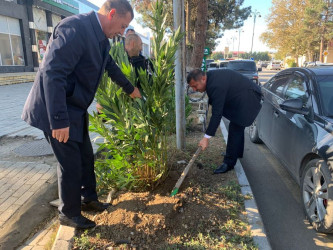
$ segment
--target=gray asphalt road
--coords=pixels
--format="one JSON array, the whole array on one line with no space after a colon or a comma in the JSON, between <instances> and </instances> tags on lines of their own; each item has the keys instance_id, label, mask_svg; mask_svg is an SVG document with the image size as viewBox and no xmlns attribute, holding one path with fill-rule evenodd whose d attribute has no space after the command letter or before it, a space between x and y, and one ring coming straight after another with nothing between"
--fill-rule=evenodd
<instances>
[{"instance_id":1,"label":"gray asphalt road","mask_svg":"<svg viewBox=\"0 0 333 250\"><path fill-rule=\"evenodd\" d=\"M265 68L263 68L263 71L258 72L259 74L259 82L262 84L266 83L272 76L279 72L280 71L274 70L268 70Z\"/></svg>"},{"instance_id":2,"label":"gray asphalt road","mask_svg":"<svg viewBox=\"0 0 333 250\"><path fill-rule=\"evenodd\" d=\"M266 146L253 144L249 139L246 131L245 140L245 148L244 157L241 162L255 197L267 234L267 236L273 249L280 250L284 249L303 250L333 249L333 235L328 235L317 233L306 220L302 209L301 192L299 186L289 174L276 157L275 158Z\"/></svg>"},{"instance_id":3,"label":"gray asphalt road","mask_svg":"<svg viewBox=\"0 0 333 250\"><path fill-rule=\"evenodd\" d=\"M261 214L268 238L273 250L283 250L287 249L298 250L306 250L333 249L333 235L328 235L317 233L308 222L305 218L302 206L300 187L278 160L269 150L265 145L261 145L253 144L249 139L247 132L245 133L245 147L244 156L241 160L243 167L250 184L256 200L260 214ZM260 80L263 85L277 71L268 71L264 69L260 74Z\"/></svg>"}]
</instances>

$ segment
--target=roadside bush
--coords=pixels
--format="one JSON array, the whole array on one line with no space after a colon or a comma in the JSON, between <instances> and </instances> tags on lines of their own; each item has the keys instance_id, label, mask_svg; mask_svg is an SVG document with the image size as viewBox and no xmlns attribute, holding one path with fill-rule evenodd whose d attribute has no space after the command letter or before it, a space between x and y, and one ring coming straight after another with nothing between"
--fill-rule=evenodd
<instances>
[{"instance_id":1,"label":"roadside bush","mask_svg":"<svg viewBox=\"0 0 333 250\"><path fill-rule=\"evenodd\" d=\"M297 67L297 63L293 60L295 59L288 59L287 58L286 63L290 69L290 67Z\"/></svg>"},{"instance_id":2,"label":"roadside bush","mask_svg":"<svg viewBox=\"0 0 333 250\"><path fill-rule=\"evenodd\" d=\"M139 71L139 78L141 85L143 98L133 100L127 95L104 74L95 98L103 107L103 115L95 114L89 118L91 122L90 130L99 133L104 139L104 143L100 144L101 156L95 163L95 169L99 188L108 189L112 187L119 188L153 188L165 177L168 172L166 161L167 157L167 144L166 137L172 131L174 119L174 57L182 35L179 29L166 39L165 14L161 3L157 1L153 9L154 33L152 44L154 72L150 78L143 70ZM122 44L114 44L110 51L111 55L126 76L132 83L136 82L135 69L130 65Z\"/></svg>"}]
</instances>

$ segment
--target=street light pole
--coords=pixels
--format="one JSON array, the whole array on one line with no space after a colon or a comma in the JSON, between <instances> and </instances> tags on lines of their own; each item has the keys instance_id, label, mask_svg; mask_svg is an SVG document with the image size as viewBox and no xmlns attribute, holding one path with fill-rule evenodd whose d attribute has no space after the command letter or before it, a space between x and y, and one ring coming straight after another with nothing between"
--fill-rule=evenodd
<instances>
[{"instance_id":1,"label":"street light pole","mask_svg":"<svg viewBox=\"0 0 333 250\"><path fill-rule=\"evenodd\" d=\"M252 12L251 13L250 17L252 17L253 14L254 19L253 32L252 37L251 50L251 54L252 56L253 45L254 35L255 25L257 14L259 18L260 16L261 18L260 12L259 12L256 10Z\"/></svg>"},{"instance_id":2,"label":"street light pole","mask_svg":"<svg viewBox=\"0 0 333 250\"><path fill-rule=\"evenodd\" d=\"M234 47L234 40L238 38L233 35L232 38L232 46L233 44L232 50L234 51L235 50Z\"/></svg>"},{"instance_id":3,"label":"street light pole","mask_svg":"<svg viewBox=\"0 0 333 250\"><path fill-rule=\"evenodd\" d=\"M186 129L185 106L185 89L184 85L185 79L185 59L184 61L185 53L185 41L183 37L176 52L175 65L175 94L176 104L175 102L176 108L176 134L177 148L183 150L185 149L185 135ZM184 0L173 0L174 25L175 30L181 27L181 32L184 32L185 28L184 23Z\"/></svg>"},{"instance_id":4,"label":"street light pole","mask_svg":"<svg viewBox=\"0 0 333 250\"><path fill-rule=\"evenodd\" d=\"M238 49L238 51L237 56L239 60L239 56L240 42L240 36L241 32L245 32L241 29L238 30L239 36Z\"/></svg>"}]
</instances>

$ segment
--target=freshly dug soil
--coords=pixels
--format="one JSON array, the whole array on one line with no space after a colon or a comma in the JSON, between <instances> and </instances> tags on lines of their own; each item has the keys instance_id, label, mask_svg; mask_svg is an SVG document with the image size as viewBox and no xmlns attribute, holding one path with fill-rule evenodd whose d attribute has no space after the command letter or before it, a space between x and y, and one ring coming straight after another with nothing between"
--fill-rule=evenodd
<instances>
[{"instance_id":1,"label":"freshly dug soil","mask_svg":"<svg viewBox=\"0 0 333 250\"><path fill-rule=\"evenodd\" d=\"M99 214L87 213L83 214L97 223L97 227L89 231L78 231L73 249L256 249L250 234L249 228L242 215L244 209L243 204L244 198L240 193L240 188L234 171L219 175L213 175L213 170L222 163L223 158L220 153L225 150L225 144L219 129L217 135L211 139L209 148L200 154L183 183L176 197L170 197L171 192L186 165L196 150L198 143L203 136L200 126L196 126L186 135L186 152L176 150L175 144L170 151L169 157L170 172L167 179L154 191L146 192L119 192L114 194L111 207L106 211Z\"/></svg>"}]
</instances>

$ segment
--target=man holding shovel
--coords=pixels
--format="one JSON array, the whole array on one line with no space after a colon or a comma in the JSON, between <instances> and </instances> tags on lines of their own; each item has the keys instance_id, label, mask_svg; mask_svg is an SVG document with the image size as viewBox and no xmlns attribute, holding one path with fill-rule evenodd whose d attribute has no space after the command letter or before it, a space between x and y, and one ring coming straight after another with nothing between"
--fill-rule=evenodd
<instances>
[{"instance_id":1,"label":"man holding shovel","mask_svg":"<svg viewBox=\"0 0 333 250\"><path fill-rule=\"evenodd\" d=\"M123 34L134 16L132 6L125 0L107 0L98 12L93 12L71 16L62 20L55 28L50 38L44 58L37 73L36 78L23 110L22 119L31 125L44 131L45 137L50 143L54 153L59 163L58 168L58 187L60 204L58 208L60 224L82 229L94 227L96 223L80 215L82 210L104 211L110 204L99 202L96 191L96 181L94 171L94 155L88 132L88 117L87 110L93 100L101 78L106 69L112 80L122 87L125 92L133 98L141 98L139 90L132 85L122 73L109 54L110 44L108 39Z\"/></svg>"},{"instance_id":2,"label":"man holding shovel","mask_svg":"<svg viewBox=\"0 0 333 250\"><path fill-rule=\"evenodd\" d=\"M214 174L224 173L234 168L238 158L243 157L244 145L244 128L251 125L259 112L261 108L261 91L259 86L244 76L237 72L228 69L209 71L207 74L199 69L195 69L188 74L187 79L187 83L191 86L194 91L204 92L206 91L209 98L209 103L212 107L212 115L204 137L199 143L203 151L209 146L209 139L214 136L223 116L230 121L229 128L229 132L225 157L222 165L214 170Z\"/></svg>"}]
</instances>

